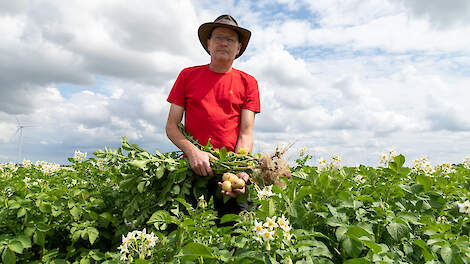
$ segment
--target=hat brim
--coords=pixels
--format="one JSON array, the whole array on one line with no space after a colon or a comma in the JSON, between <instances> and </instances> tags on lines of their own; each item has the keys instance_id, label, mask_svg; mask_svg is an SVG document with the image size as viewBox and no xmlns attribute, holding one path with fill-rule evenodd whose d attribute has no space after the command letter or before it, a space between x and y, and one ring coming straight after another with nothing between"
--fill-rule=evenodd
<instances>
[{"instance_id":1,"label":"hat brim","mask_svg":"<svg viewBox=\"0 0 470 264\"><path fill-rule=\"evenodd\" d=\"M251 36L251 32L248 30L240 27L224 24L223 23L209 22L210 23L205 23L200 26L198 30L198 35L200 42L208 54L210 55L210 53L207 46L207 41L213 29L217 27L222 27L234 30L235 31L240 33L242 47L241 45L240 52L236 55L235 59L236 59L242 55L245 50L247 46Z\"/></svg>"}]
</instances>

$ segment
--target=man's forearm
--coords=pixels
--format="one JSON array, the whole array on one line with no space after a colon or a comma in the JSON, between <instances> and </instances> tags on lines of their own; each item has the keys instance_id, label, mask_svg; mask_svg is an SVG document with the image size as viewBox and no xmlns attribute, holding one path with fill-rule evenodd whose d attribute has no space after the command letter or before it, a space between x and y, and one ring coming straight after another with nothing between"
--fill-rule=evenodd
<instances>
[{"instance_id":1,"label":"man's forearm","mask_svg":"<svg viewBox=\"0 0 470 264\"><path fill-rule=\"evenodd\" d=\"M184 152L187 156L192 154L197 148L197 147L188 140L186 138L181 132L178 127L177 125L171 124L167 124L166 131L168 137L178 148Z\"/></svg>"},{"instance_id":2,"label":"man's forearm","mask_svg":"<svg viewBox=\"0 0 470 264\"><path fill-rule=\"evenodd\" d=\"M241 114L241 126L237 142L235 149L235 152L240 152L243 150L249 152L253 151L252 150L253 144L253 129L255 114L253 111L248 110L244 109Z\"/></svg>"},{"instance_id":3,"label":"man's forearm","mask_svg":"<svg viewBox=\"0 0 470 264\"><path fill-rule=\"evenodd\" d=\"M243 150L247 152L251 152L253 147L253 135L251 134L247 134L243 135L240 135L236 145L235 152L239 153L239 152Z\"/></svg>"},{"instance_id":4,"label":"man's forearm","mask_svg":"<svg viewBox=\"0 0 470 264\"><path fill-rule=\"evenodd\" d=\"M167 124L166 131L169 138L175 145L185 153L187 157L192 170L197 174L203 176L213 176L213 172L210 166L210 159L217 159L212 154L200 150L193 144L188 140L187 140L175 124Z\"/></svg>"}]
</instances>

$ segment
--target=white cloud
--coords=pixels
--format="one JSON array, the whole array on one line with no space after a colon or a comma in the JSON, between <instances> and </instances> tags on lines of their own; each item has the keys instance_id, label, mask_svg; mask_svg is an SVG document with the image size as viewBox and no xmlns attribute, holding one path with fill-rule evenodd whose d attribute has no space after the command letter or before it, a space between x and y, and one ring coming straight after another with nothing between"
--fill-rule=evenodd
<instances>
[{"instance_id":1,"label":"white cloud","mask_svg":"<svg viewBox=\"0 0 470 264\"><path fill-rule=\"evenodd\" d=\"M122 1L118 4L114 3L106 5L103 12L106 20L107 29L117 41L124 45L127 49L152 52L156 50L168 52L179 55L190 55L192 52L201 51L192 45L196 39L196 34L194 34L194 26L197 22L197 18L193 8L189 1L176 1L171 4L167 3L140 1L136 1L132 3L136 8L129 9L128 1ZM191 36L192 41L188 41L188 36ZM176 17L184 19L173 19ZM177 31L179 34L172 33Z\"/></svg>"},{"instance_id":2,"label":"white cloud","mask_svg":"<svg viewBox=\"0 0 470 264\"><path fill-rule=\"evenodd\" d=\"M285 88L310 86L316 82L308 68L308 65L301 59L297 59L293 56L280 45L271 45L252 57L247 61L241 64L241 66L255 73L258 80L267 80Z\"/></svg>"},{"instance_id":3,"label":"white cloud","mask_svg":"<svg viewBox=\"0 0 470 264\"><path fill-rule=\"evenodd\" d=\"M370 92L368 88L361 86L358 76L348 76L340 79L334 83L333 83L332 87L341 91L341 96L345 103L351 103L356 104L361 103L361 100L367 100L370 96Z\"/></svg>"},{"instance_id":4,"label":"white cloud","mask_svg":"<svg viewBox=\"0 0 470 264\"><path fill-rule=\"evenodd\" d=\"M465 107L460 106L451 104L445 100L431 95L426 97L427 108L426 116L430 123L431 129L436 130L463 131L470 131L470 119L467 114L470 107L467 106Z\"/></svg>"},{"instance_id":5,"label":"white cloud","mask_svg":"<svg viewBox=\"0 0 470 264\"><path fill-rule=\"evenodd\" d=\"M185 67L209 62L209 58L200 45L197 35L198 26L224 13L230 12L240 24L253 32L247 51L233 66L258 78L261 98L261 113L255 117L255 149L262 151L272 151L275 145L286 145L293 142L312 151L317 158L339 153L350 164L361 162L377 164L379 154L392 146L407 155L408 160L427 154L436 161L459 161L470 147L464 143L470 132L470 120L468 116L470 44L466 2L412 1L339 0L271 1L157 1L140 0L131 4L126 1L5 1L0 4L0 61L0 144L0 162L16 158L18 149L14 136L16 129L16 117L39 125L24 131L24 153L42 153L43 157L30 158L63 162L76 148L91 153L102 146L118 147L122 135L150 150L158 147L162 152L176 149L166 137L164 129L169 106L166 98L179 71Z\"/></svg>"},{"instance_id":6,"label":"white cloud","mask_svg":"<svg viewBox=\"0 0 470 264\"><path fill-rule=\"evenodd\" d=\"M395 6L387 1L365 0L352 0L348 1L336 0L305 0L309 7L310 11L319 17L317 22L323 27L333 27L356 26L370 23L378 17L386 16L391 14L396 11Z\"/></svg>"},{"instance_id":7,"label":"white cloud","mask_svg":"<svg viewBox=\"0 0 470 264\"><path fill-rule=\"evenodd\" d=\"M13 141L14 139L15 133L17 129L17 128L13 123L1 122L0 120L0 141L4 143L9 143Z\"/></svg>"},{"instance_id":8,"label":"white cloud","mask_svg":"<svg viewBox=\"0 0 470 264\"><path fill-rule=\"evenodd\" d=\"M441 29L456 26L468 25L470 22L470 2L466 0L441 1L439 0L401 0L403 1L397 1L410 10L413 15L419 17L423 17L430 21L434 26Z\"/></svg>"},{"instance_id":9,"label":"white cloud","mask_svg":"<svg viewBox=\"0 0 470 264\"><path fill-rule=\"evenodd\" d=\"M349 50L378 49L388 52L422 51L435 53L442 52L468 51L470 44L470 29L464 25L448 28L444 30L438 29L434 26L433 21L425 20L418 17L410 16L408 10L386 0L380 1L358 1L354 0L348 1L318 1L306 1L311 11L318 19L290 19L276 20L268 27L256 28L258 35L253 37L263 49L270 43L276 42L291 48L308 47L318 47L341 50Z\"/></svg>"}]
</instances>

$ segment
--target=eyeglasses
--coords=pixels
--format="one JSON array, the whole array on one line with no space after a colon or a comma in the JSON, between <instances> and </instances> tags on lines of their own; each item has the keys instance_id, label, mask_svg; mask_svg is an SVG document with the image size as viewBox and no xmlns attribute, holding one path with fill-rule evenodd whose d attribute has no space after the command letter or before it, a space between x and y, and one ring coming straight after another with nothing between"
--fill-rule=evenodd
<instances>
[{"instance_id":1,"label":"eyeglasses","mask_svg":"<svg viewBox=\"0 0 470 264\"><path fill-rule=\"evenodd\" d=\"M218 35L214 35L210 38L213 38L216 42L221 43L224 39L227 43L231 44L233 44L237 41L236 39L232 37L227 37Z\"/></svg>"}]
</instances>

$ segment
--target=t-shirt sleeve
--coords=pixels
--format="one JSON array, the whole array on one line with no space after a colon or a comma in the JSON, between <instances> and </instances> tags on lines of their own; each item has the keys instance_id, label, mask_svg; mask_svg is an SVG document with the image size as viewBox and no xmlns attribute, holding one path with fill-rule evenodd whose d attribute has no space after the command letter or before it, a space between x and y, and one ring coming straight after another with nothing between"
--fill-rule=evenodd
<instances>
[{"instance_id":1,"label":"t-shirt sleeve","mask_svg":"<svg viewBox=\"0 0 470 264\"><path fill-rule=\"evenodd\" d=\"M245 101L241 109L245 109L250 110L256 113L260 113L260 101L258 85L257 81L252 76L251 80L247 82L247 86L246 95Z\"/></svg>"},{"instance_id":2,"label":"t-shirt sleeve","mask_svg":"<svg viewBox=\"0 0 470 264\"><path fill-rule=\"evenodd\" d=\"M184 108L185 106L185 84L184 75L184 71L185 70L181 71L176 80L173 86L167 99L168 102L171 103L178 105Z\"/></svg>"}]
</instances>

